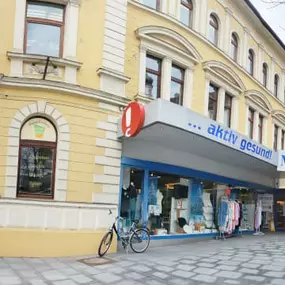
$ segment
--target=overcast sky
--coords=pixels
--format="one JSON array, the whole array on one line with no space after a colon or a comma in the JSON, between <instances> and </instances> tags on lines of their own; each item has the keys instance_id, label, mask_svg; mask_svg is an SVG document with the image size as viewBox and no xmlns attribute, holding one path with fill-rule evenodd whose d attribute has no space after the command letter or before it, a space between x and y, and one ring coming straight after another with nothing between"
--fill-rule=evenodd
<instances>
[{"instance_id":1,"label":"overcast sky","mask_svg":"<svg viewBox=\"0 0 285 285\"><path fill-rule=\"evenodd\" d=\"M257 9L261 14L262 16L278 35L283 41L285 44L285 4L279 6L275 8L271 8L272 6L273 5L263 3L263 1L261 0L250 0Z\"/></svg>"}]
</instances>

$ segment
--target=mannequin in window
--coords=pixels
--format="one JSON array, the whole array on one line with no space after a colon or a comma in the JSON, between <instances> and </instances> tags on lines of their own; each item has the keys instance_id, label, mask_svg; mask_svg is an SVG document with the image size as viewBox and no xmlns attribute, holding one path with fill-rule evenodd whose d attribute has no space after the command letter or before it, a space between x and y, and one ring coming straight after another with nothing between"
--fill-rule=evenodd
<instances>
[{"instance_id":1,"label":"mannequin in window","mask_svg":"<svg viewBox=\"0 0 285 285\"><path fill-rule=\"evenodd\" d=\"M130 198L130 216L131 220L133 220L135 219L136 209L136 203L138 192L133 182L131 182L129 187L128 188L128 194Z\"/></svg>"}]
</instances>

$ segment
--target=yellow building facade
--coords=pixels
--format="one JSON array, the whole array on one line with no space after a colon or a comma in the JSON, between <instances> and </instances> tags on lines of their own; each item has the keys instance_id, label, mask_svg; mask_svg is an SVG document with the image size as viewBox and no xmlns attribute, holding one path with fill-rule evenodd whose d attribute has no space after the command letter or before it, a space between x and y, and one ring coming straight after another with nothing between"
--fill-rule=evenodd
<instances>
[{"instance_id":1,"label":"yellow building facade","mask_svg":"<svg viewBox=\"0 0 285 285\"><path fill-rule=\"evenodd\" d=\"M14 0L1 2L0 87L0 231L1 237L0 256L64 256L90 254L96 253L101 239L114 218L108 215L110 208L115 214L121 206L121 188L124 183L122 163L122 147L127 152L128 145L117 135L119 118L127 104L134 100L146 105L159 97L218 122L269 149L280 150L285 147L285 121L284 102L285 78L284 45L264 22L249 1L195 0L98 0L56 0L42 1ZM282 180L270 167L271 172L262 183L271 189L282 187ZM244 179L241 174L240 180L251 181L250 175ZM259 175L253 177L254 183L258 183ZM116 241L111 250L116 251Z\"/></svg>"}]
</instances>

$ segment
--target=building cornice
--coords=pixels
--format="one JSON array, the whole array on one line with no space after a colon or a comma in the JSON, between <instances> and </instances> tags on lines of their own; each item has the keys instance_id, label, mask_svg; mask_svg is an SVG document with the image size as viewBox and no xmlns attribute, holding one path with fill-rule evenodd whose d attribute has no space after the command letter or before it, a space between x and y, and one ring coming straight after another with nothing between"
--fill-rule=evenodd
<instances>
[{"instance_id":1,"label":"building cornice","mask_svg":"<svg viewBox=\"0 0 285 285\"><path fill-rule=\"evenodd\" d=\"M32 89L42 90L46 90L65 93L72 95L88 97L89 98L98 100L98 101L114 105L120 107L125 107L130 101L130 99L105 92L95 89L89 88L67 83L61 82L56 81L42 80L31 78L23 78L4 76L1 78L0 76L0 86L4 86L17 87Z\"/></svg>"}]
</instances>

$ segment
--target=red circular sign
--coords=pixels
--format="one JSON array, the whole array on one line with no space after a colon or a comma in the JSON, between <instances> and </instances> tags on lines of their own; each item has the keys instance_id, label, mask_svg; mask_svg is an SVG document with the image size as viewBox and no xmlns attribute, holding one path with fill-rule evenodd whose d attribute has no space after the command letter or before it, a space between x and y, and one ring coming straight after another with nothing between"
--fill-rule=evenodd
<instances>
[{"instance_id":1,"label":"red circular sign","mask_svg":"<svg viewBox=\"0 0 285 285\"><path fill-rule=\"evenodd\" d=\"M145 118L145 110L143 105L137 102L133 102L128 105L124 111L122 119L122 128L123 134L127 137L132 137L137 135L143 126Z\"/></svg>"}]
</instances>

